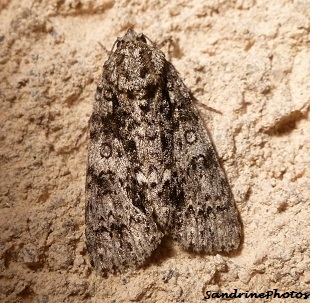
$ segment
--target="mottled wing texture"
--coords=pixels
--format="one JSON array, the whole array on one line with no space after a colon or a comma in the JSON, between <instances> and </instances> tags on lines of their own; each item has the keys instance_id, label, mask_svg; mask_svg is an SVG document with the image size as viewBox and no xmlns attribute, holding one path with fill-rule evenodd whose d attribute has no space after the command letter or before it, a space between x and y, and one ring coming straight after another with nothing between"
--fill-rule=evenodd
<instances>
[{"instance_id":1,"label":"mottled wing texture","mask_svg":"<svg viewBox=\"0 0 310 303\"><path fill-rule=\"evenodd\" d=\"M90 121L90 135L86 189L86 234L87 246L92 262L99 271L104 272L122 271L128 268L135 268L144 264L161 241L163 235L171 235L189 250L213 253L232 250L238 247L240 239L240 225L232 194L207 133L203 126L189 93L173 66L165 60L164 54L152 44L148 44L144 36L129 29L125 36L117 40L115 50L104 65L104 72L97 88L93 112Z\"/></svg>"},{"instance_id":2,"label":"mottled wing texture","mask_svg":"<svg viewBox=\"0 0 310 303\"><path fill-rule=\"evenodd\" d=\"M92 115L90 121L90 137L86 192L86 230L87 246L92 260L96 268L102 271L116 271L131 267L136 267L143 264L160 242L170 222L172 203L172 195L176 186L171 175L173 167L173 126L170 118L172 114L169 102L164 95L167 89L163 77L166 65L164 55L148 45L143 35L139 35L129 30L125 37L117 41L117 48L105 64L102 79L98 86Z\"/></svg>"},{"instance_id":3,"label":"mottled wing texture","mask_svg":"<svg viewBox=\"0 0 310 303\"><path fill-rule=\"evenodd\" d=\"M240 243L241 229L235 202L224 172L219 163L216 152L196 108L194 107L191 95L180 78L174 67L168 63L167 86L174 88L169 92L169 97L175 108L173 115L174 133L174 156L178 179L178 197L175 201L171 227L171 233L178 242L191 251L212 253L221 252L228 252L238 248Z\"/></svg>"}]
</instances>

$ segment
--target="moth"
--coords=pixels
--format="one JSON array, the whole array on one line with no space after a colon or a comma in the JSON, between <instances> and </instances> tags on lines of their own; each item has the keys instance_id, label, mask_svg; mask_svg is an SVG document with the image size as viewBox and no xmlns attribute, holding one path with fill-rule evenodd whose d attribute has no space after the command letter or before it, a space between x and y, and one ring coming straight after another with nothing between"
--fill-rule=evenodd
<instances>
[{"instance_id":1,"label":"moth","mask_svg":"<svg viewBox=\"0 0 310 303\"><path fill-rule=\"evenodd\" d=\"M129 268L136 268L144 264L161 242L163 236L167 235L179 242L185 249L196 252L212 253L227 252L237 249L240 243L241 227L232 193L214 148L197 110L193 103L193 98L181 79L173 65L166 60L164 54L142 34L138 34L129 28L124 37L117 39L115 49L104 64L102 77L97 88L92 114L89 123L90 130L86 184L86 244L93 265L101 272L121 272Z\"/></svg>"}]
</instances>

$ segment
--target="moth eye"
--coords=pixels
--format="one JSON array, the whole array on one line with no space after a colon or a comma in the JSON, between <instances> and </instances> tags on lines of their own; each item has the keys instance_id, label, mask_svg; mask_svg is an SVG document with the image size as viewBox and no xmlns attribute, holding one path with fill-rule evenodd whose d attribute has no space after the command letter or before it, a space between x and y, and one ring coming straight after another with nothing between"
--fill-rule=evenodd
<instances>
[{"instance_id":1,"label":"moth eye","mask_svg":"<svg viewBox=\"0 0 310 303\"><path fill-rule=\"evenodd\" d=\"M137 41L138 40L144 43L147 43L147 41L144 35L142 34L141 34L137 37Z\"/></svg>"},{"instance_id":2,"label":"moth eye","mask_svg":"<svg viewBox=\"0 0 310 303\"><path fill-rule=\"evenodd\" d=\"M120 46L123 44L123 40L122 39L118 39L116 43L116 48L122 47Z\"/></svg>"}]
</instances>

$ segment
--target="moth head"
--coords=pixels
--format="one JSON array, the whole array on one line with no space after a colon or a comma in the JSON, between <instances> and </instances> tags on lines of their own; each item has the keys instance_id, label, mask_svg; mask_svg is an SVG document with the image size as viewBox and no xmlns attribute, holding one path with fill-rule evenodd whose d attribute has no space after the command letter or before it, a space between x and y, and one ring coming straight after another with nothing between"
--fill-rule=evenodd
<instances>
[{"instance_id":1,"label":"moth head","mask_svg":"<svg viewBox=\"0 0 310 303\"><path fill-rule=\"evenodd\" d=\"M131 41L135 41L144 43L148 43L147 42L146 36L142 33L137 33L133 30L132 29L128 29L126 34L122 37L118 37L116 43L116 47L118 48L122 46L122 44Z\"/></svg>"}]
</instances>

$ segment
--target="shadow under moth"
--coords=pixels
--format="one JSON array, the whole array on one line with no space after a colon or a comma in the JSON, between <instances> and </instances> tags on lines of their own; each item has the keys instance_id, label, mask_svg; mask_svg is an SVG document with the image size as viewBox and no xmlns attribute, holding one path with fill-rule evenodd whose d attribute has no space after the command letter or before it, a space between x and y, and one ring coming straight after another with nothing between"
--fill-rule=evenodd
<instances>
[{"instance_id":1,"label":"shadow under moth","mask_svg":"<svg viewBox=\"0 0 310 303\"><path fill-rule=\"evenodd\" d=\"M173 65L166 60L164 54L142 34L138 34L129 29L123 38L117 38L115 51L111 53L103 68L103 74L97 88L93 110L89 123L90 132L86 186L86 241L92 264L101 272L113 272L141 266L157 247L165 235L170 236L188 250L207 253L228 252L238 248L240 242L241 228L233 196L210 139L196 108L193 104L193 98L181 79Z\"/></svg>"}]
</instances>

